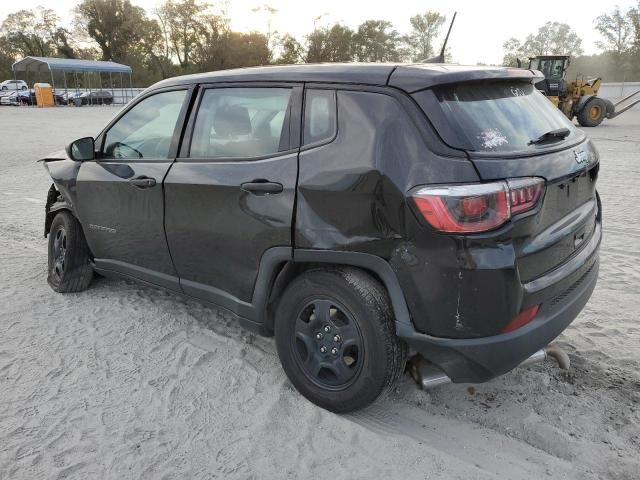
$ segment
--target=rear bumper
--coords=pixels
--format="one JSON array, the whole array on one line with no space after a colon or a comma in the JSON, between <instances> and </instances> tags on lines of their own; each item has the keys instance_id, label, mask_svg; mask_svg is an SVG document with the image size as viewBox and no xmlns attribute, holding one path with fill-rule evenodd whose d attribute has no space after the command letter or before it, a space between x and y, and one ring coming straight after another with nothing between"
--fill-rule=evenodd
<instances>
[{"instance_id":1,"label":"rear bumper","mask_svg":"<svg viewBox=\"0 0 640 480\"><path fill-rule=\"evenodd\" d=\"M565 274L561 280L556 278L557 283L538 290L539 285L530 285L533 296L545 297L545 291L557 291L558 284L565 286L560 292L548 298L542 303L538 314L534 320L522 327L509 333L485 337L460 339L435 337L418 332L409 325L397 324L397 334L413 348L439 367L455 382L484 382L511 370L535 352L553 341L576 317L588 301L596 285L599 266L599 248L601 231L599 225L593 239L594 245L586 249L589 253L588 258L575 258L580 265L568 275Z\"/></svg>"}]
</instances>

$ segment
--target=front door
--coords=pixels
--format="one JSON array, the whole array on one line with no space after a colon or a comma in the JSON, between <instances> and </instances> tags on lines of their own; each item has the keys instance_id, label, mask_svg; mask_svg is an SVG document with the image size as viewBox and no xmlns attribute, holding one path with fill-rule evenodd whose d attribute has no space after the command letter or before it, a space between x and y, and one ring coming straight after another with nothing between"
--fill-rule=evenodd
<instances>
[{"instance_id":1,"label":"front door","mask_svg":"<svg viewBox=\"0 0 640 480\"><path fill-rule=\"evenodd\" d=\"M246 84L242 86L212 86L201 89L182 149L183 154L175 162L165 181L166 213L165 224L168 243L184 292L226 307L237 313L250 302L262 255L269 249L277 246L290 247L298 161L301 87L289 84L262 86Z\"/></svg>"},{"instance_id":2,"label":"front door","mask_svg":"<svg viewBox=\"0 0 640 480\"><path fill-rule=\"evenodd\" d=\"M176 273L171 260L164 232L164 204L162 183L175 157L189 92L186 88L158 92L143 98L116 120L102 135L98 142L99 151L96 160L85 162L81 165L77 180L77 209L97 268L125 274L164 287L179 289Z\"/></svg>"}]
</instances>

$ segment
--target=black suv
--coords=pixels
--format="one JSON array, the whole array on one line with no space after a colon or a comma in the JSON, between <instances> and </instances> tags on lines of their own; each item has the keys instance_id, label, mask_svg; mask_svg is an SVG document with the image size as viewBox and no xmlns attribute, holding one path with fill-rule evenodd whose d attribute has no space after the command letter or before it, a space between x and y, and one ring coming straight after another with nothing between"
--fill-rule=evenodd
<instances>
[{"instance_id":1,"label":"black suv","mask_svg":"<svg viewBox=\"0 0 640 480\"><path fill-rule=\"evenodd\" d=\"M601 230L600 202L595 188L600 160L594 146L532 85L541 78L538 71L440 65L332 64L241 69L167 79L145 90L94 138L81 138L43 161L53 180L46 204L45 236L49 235L49 283L56 292L81 291L89 286L93 273L135 279L230 309L244 326L262 335L274 335L283 367L294 386L312 402L339 413L359 408L373 401L403 373L408 352L419 352L456 382L482 382L507 372L558 336L581 311L596 284Z\"/></svg>"}]
</instances>

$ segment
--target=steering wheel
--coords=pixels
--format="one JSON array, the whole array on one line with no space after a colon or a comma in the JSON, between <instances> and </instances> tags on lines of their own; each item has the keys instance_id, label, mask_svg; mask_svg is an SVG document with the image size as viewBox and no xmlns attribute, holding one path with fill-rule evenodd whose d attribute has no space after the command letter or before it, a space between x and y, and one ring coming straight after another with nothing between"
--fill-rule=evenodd
<instances>
[{"instance_id":1,"label":"steering wheel","mask_svg":"<svg viewBox=\"0 0 640 480\"><path fill-rule=\"evenodd\" d=\"M114 142L107 147L106 152L109 157L119 159L143 158L143 154L138 150L124 143L120 142Z\"/></svg>"}]
</instances>

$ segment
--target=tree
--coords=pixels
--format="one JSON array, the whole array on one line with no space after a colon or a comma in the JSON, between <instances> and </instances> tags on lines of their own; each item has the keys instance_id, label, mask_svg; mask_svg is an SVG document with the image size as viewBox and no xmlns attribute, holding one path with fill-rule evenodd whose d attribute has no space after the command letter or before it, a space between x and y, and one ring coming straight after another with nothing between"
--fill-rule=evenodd
<instances>
[{"instance_id":1,"label":"tree","mask_svg":"<svg viewBox=\"0 0 640 480\"><path fill-rule=\"evenodd\" d=\"M8 49L18 55L23 56L50 56L56 52L56 45L54 40L58 29L58 23L59 19L53 10L39 7L34 10L21 10L17 12L9 14L3 22L0 29L5 37Z\"/></svg>"},{"instance_id":2,"label":"tree","mask_svg":"<svg viewBox=\"0 0 640 480\"><path fill-rule=\"evenodd\" d=\"M503 64L510 66L515 66L518 58L525 59L532 56L541 55L569 55L573 56L582 54L582 41L576 33L566 24L555 22L548 22L541 26L535 34L528 34L523 44L517 38L510 38L503 44L504 54Z\"/></svg>"},{"instance_id":3,"label":"tree","mask_svg":"<svg viewBox=\"0 0 640 480\"><path fill-rule=\"evenodd\" d=\"M523 46L525 53L531 55L580 55L582 52L582 41L576 33L566 24L555 22L548 22L539 28L537 33L528 35Z\"/></svg>"},{"instance_id":4,"label":"tree","mask_svg":"<svg viewBox=\"0 0 640 480\"><path fill-rule=\"evenodd\" d=\"M604 41L597 41L596 45L603 50L612 54L617 66L622 65L624 55L632 49L632 34L633 30L632 15L622 13L617 5L610 14L605 14L598 16L594 22L596 30L599 32Z\"/></svg>"},{"instance_id":5,"label":"tree","mask_svg":"<svg viewBox=\"0 0 640 480\"><path fill-rule=\"evenodd\" d=\"M5 36L0 36L0 78L9 78L13 76L13 73L11 67L15 60L14 52L11 51L12 47L10 43Z\"/></svg>"},{"instance_id":6,"label":"tree","mask_svg":"<svg viewBox=\"0 0 640 480\"><path fill-rule=\"evenodd\" d=\"M126 63L130 47L141 41L141 25L147 20L144 9L131 4L129 0L83 0L75 9L77 23L98 45L102 52L102 59Z\"/></svg>"},{"instance_id":7,"label":"tree","mask_svg":"<svg viewBox=\"0 0 640 480\"><path fill-rule=\"evenodd\" d=\"M217 70L229 67L229 50L230 46L229 41L230 30L227 22L225 18L216 15L202 14L194 25L194 35L192 39L191 56L191 60L194 65L190 67L196 71Z\"/></svg>"},{"instance_id":8,"label":"tree","mask_svg":"<svg viewBox=\"0 0 640 480\"><path fill-rule=\"evenodd\" d=\"M53 43L56 48L56 55L65 58L77 58L77 54L72 44L71 34L66 28L58 27L52 37Z\"/></svg>"},{"instance_id":9,"label":"tree","mask_svg":"<svg viewBox=\"0 0 640 480\"><path fill-rule=\"evenodd\" d=\"M307 49L306 62L310 63L327 62L348 62L354 60L354 32L349 28L340 24L335 24L330 28L317 28L307 36Z\"/></svg>"},{"instance_id":10,"label":"tree","mask_svg":"<svg viewBox=\"0 0 640 480\"><path fill-rule=\"evenodd\" d=\"M136 67L136 78L139 82L142 78L143 83L148 83L169 77L173 74L173 68L170 58L165 55L165 50L162 32L159 23L154 19L145 18L139 25L139 34L140 40L129 47L128 56L128 64L133 67Z\"/></svg>"},{"instance_id":11,"label":"tree","mask_svg":"<svg viewBox=\"0 0 640 480\"><path fill-rule=\"evenodd\" d=\"M640 57L640 0L639 0L637 7L631 9L627 12L627 16L629 19L632 30L631 51L634 57Z\"/></svg>"},{"instance_id":12,"label":"tree","mask_svg":"<svg viewBox=\"0 0 640 480\"><path fill-rule=\"evenodd\" d=\"M273 59L272 58L272 49L277 45L277 40L278 32L272 29L273 18L278 12L278 10L269 4L265 3L265 4L252 8L251 11L255 13L265 13L266 15L267 21L266 25L267 29L266 33L267 43L270 52L269 55L269 60Z\"/></svg>"},{"instance_id":13,"label":"tree","mask_svg":"<svg viewBox=\"0 0 640 480\"><path fill-rule=\"evenodd\" d=\"M278 38L277 42L277 46L280 52L279 56L274 63L279 64L295 64L302 61L304 54L304 49L300 43L290 34L286 34Z\"/></svg>"},{"instance_id":14,"label":"tree","mask_svg":"<svg viewBox=\"0 0 640 480\"><path fill-rule=\"evenodd\" d=\"M356 57L359 61L370 62L394 62L399 61L402 54L400 49L401 43L401 38L397 31L393 29L391 22L382 20L368 20L361 24L354 36L353 40L356 53Z\"/></svg>"},{"instance_id":15,"label":"tree","mask_svg":"<svg viewBox=\"0 0 640 480\"><path fill-rule=\"evenodd\" d=\"M207 3L197 3L196 0L167 0L157 11L167 44L172 56L178 61L180 67L184 68L191 65L191 55L193 50L197 47L196 42L204 34L206 38L206 25L203 31L203 24L210 23L202 18L209 7Z\"/></svg>"},{"instance_id":16,"label":"tree","mask_svg":"<svg viewBox=\"0 0 640 480\"><path fill-rule=\"evenodd\" d=\"M264 65L268 64L271 56L268 39L266 35L258 32L244 33L229 31L226 36L225 43L225 51L223 68L232 68L256 66Z\"/></svg>"},{"instance_id":17,"label":"tree","mask_svg":"<svg viewBox=\"0 0 640 480\"><path fill-rule=\"evenodd\" d=\"M515 67L519 66L518 62L526 57L522 43L516 38L513 37L504 42L503 47L504 54L503 61L503 65L510 67Z\"/></svg>"},{"instance_id":18,"label":"tree","mask_svg":"<svg viewBox=\"0 0 640 480\"><path fill-rule=\"evenodd\" d=\"M313 63L328 62L329 58L326 52L326 48L328 40L328 28L315 28L307 37L307 52L305 60L306 63Z\"/></svg>"},{"instance_id":19,"label":"tree","mask_svg":"<svg viewBox=\"0 0 640 480\"><path fill-rule=\"evenodd\" d=\"M629 53L630 61L631 73L640 77L640 0L639 0L636 7L631 8L626 12L631 26L631 36Z\"/></svg>"},{"instance_id":20,"label":"tree","mask_svg":"<svg viewBox=\"0 0 640 480\"><path fill-rule=\"evenodd\" d=\"M433 40L438 34L441 27L447 18L436 11L428 11L423 14L418 14L410 18L410 22L412 29L406 40L410 47L413 61L420 61L432 57L434 53Z\"/></svg>"}]
</instances>

